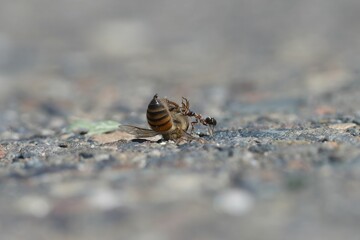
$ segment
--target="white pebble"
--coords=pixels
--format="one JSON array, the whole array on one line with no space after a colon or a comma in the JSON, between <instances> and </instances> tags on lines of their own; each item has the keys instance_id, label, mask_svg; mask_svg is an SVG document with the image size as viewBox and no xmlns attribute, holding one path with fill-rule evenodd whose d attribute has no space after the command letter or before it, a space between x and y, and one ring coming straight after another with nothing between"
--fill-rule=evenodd
<instances>
[{"instance_id":1,"label":"white pebble","mask_svg":"<svg viewBox=\"0 0 360 240\"><path fill-rule=\"evenodd\" d=\"M93 207L103 210L110 210L118 207L121 206L121 201L119 197L111 190L107 189L97 189L88 199L88 203Z\"/></svg>"},{"instance_id":2,"label":"white pebble","mask_svg":"<svg viewBox=\"0 0 360 240\"><path fill-rule=\"evenodd\" d=\"M215 208L221 211L230 215L240 215L244 214L249 211L253 207L254 201L251 195L248 193L242 190L228 190L218 195L214 200L214 204Z\"/></svg>"},{"instance_id":3,"label":"white pebble","mask_svg":"<svg viewBox=\"0 0 360 240\"><path fill-rule=\"evenodd\" d=\"M51 210L51 206L47 199L44 198L39 196L32 195L30 196L26 196L19 199L16 203L17 208L23 213L26 214L41 218L45 217L50 211Z\"/></svg>"}]
</instances>

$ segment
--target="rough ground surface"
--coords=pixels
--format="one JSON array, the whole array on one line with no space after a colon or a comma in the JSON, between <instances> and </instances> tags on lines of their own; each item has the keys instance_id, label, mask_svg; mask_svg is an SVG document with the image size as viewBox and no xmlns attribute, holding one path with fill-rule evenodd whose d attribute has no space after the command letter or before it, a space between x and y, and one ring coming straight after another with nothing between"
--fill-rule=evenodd
<instances>
[{"instance_id":1,"label":"rough ground surface","mask_svg":"<svg viewBox=\"0 0 360 240\"><path fill-rule=\"evenodd\" d=\"M27 0L23 1L1 1L0 6L0 225L1 239L75 239L79 240L106 239L147 239L151 240L216 239L359 239L360 205L360 112L359 38L358 25L360 8L357 1L310 0L293 3L284 0L274 1L195 1L148 1L70 1ZM218 124L213 138L205 136L206 143L190 142L177 145L173 142L120 139L112 143L98 142L80 132L69 132L68 128L75 119L109 120L146 127L145 113L148 102L156 92L179 103L182 95L189 99L193 110L217 118ZM206 133L206 128L198 127L197 133Z\"/></svg>"}]
</instances>

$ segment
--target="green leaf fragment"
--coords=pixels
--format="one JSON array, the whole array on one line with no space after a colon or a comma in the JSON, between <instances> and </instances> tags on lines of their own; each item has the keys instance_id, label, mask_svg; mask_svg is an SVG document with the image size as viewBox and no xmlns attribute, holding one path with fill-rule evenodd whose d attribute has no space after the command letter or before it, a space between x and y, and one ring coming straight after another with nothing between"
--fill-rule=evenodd
<instances>
[{"instance_id":1,"label":"green leaf fragment","mask_svg":"<svg viewBox=\"0 0 360 240\"><path fill-rule=\"evenodd\" d=\"M78 121L74 121L69 127L70 132L82 131L86 130L88 135L93 135L100 134L113 131L117 129L120 124L118 122L109 120L104 121L94 122L86 120L76 120Z\"/></svg>"}]
</instances>

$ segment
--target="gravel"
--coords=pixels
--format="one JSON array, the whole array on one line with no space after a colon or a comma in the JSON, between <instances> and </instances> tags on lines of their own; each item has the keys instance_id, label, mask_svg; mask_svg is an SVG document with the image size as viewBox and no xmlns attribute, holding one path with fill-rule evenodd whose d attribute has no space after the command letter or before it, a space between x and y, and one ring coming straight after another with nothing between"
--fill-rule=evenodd
<instances>
[{"instance_id":1,"label":"gravel","mask_svg":"<svg viewBox=\"0 0 360 240\"><path fill-rule=\"evenodd\" d=\"M360 214L360 79L358 68L357 15L348 15L359 7L356 1L307 1L291 5L284 1L270 4L262 0L249 3L230 0L220 6L216 1L178 4L174 1L136 4L130 1L91 1L85 5L68 1L59 4L28 0L15 4L9 0L0 3L0 84L0 230L2 239L76 239L80 240L111 239L177 240L190 239L358 239ZM206 126L196 126L195 133L203 141L164 141L159 138L137 139L118 131L94 135L87 129L71 130L75 121L102 122L110 120L116 123L147 127L145 116L147 105L156 92L178 103L183 95L190 100L191 109L205 116L215 117L218 123L213 136L208 136Z\"/></svg>"}]
</instances>

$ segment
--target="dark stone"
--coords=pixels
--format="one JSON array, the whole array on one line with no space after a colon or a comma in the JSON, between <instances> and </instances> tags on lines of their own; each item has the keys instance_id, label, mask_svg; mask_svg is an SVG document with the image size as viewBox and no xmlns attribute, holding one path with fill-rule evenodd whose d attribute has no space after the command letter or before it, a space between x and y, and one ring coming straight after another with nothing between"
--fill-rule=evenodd
<instances>
[{"instance_id":1,"label":"dark stone","mask_svg":"<svg viewBox=\"0 0 360 240\"><path fill-rule=\"evenodd\" d=\"M94 154L92 153L84 152L80 152L79 155L80 157L86 159L93 158L94 156Z\"/></svg>"}]
</instances>

